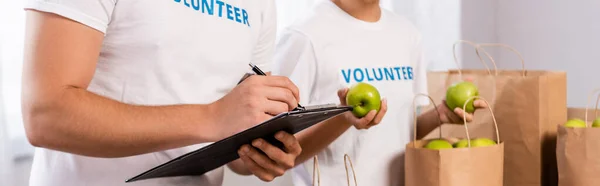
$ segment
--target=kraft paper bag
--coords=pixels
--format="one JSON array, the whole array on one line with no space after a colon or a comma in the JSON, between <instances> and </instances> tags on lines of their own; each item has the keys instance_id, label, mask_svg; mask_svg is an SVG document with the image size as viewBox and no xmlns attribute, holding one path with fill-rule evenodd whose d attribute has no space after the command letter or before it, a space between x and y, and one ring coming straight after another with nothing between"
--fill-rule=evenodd
<instances>
[{"instance_id":1,"label":"kraft paper bag","mask_svg":"<svg viewBox=\"0 0 600 186\"><path fill-rule=\"evenodd\" d=\"M496 130L496 139L497 145L485 147L458 148L435 150L423 148L429 140L416 140L406 145L405 168L406 175L405 186L503 186L503 168L504 144L501 140ZM466 123L462 127L467 139L473 139L469 134L469 130L467 126L472 126ZM416 137L416 112L414 116L415 134ZM492 108L488 108L489 112L493 115ZM497 126L495 122L492 123Z\"/></svg>"},{"instance_id":2,"label":"kraft paper bag","mask_svg":"<svg viewBox=\"0 0 600 186\"><path fill-rule=\"evenodd\" d=\"M344 156L344 160L346 173L348 186L351 186L349 171L348 166L348 162L350 166L350 169L352 172L354 183L355 186L358 186L357 181L357 180L353 165L349 155L345 154ZM312 186L315 186L315 181L316 181L318 186L320 186L320 173L318 161L318 157L315 155L313 158L313 179Z\"/></svg>"},{"instance_id":3,"label":"kraft paper bag","mask_svg":"<svg viewBox=\"0 0 600 186\"><path fill-rule=\"evenodd\" d=\"M556 151L559 177L559 186L585 186L600 185L600 128L591 128L592 121L598 117L597 112L597 105L596 109L592 110L576 108L569 108L568 113L568 117L573 119L577 118L586 121L588 125L587 128L568 128L563 125L558 125L558 132L557 147Z\"/></svg>"},{"instance_id":4,"label":"kraft paper bag","mask_svg":"<svg viewBox=\"0 0 600 186\"><path fill-rule=\"evenodd\" d=\"M556 186L558 182L558 177L556 161L556 144L557 126L567 120L566 99L566 73L550 71L532 71L524 69L525 63L519 52L509 46L501 44L475 44L478 54L483 51L495 67L495 61L482 47L497 46L509 49L517 54L521 58L522 70L487 70L452 70L445 72L429 72L428 77L428 85L434 98L443 99L445 95L445 88L464 77L473 78L483 97L490 96L492 101L489 105L493 108L498 124L498 129L506 146L504 150L504 186ZM477 116L473 122L473 136L485 136L493 133L493 129L489 123L493 121L490 114L480 114L476 111ZM442 126L446 135L457 135L461 133L460 129L455 126Z\"/></svg>"}]
</instances>

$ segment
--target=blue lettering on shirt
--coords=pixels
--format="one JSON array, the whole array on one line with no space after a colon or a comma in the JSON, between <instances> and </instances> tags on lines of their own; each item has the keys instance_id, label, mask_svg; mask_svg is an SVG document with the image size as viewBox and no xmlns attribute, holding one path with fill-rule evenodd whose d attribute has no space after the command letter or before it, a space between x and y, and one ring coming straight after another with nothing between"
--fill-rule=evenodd
<instances>
[{"instance_id":1,"label":"blue lettering on shirt","mask_svg":"<svg viewBox=\"0 0 600 186\"><path fill-rule=\"evenodd\" d=\"M372 70L376 80L379 81L381 81L383 78L382 70L381 68L377 68L377 69L379 73L376 72L376 70L374 67ZM377 74L378 74L380 75L378 76Z\"/></svg>"},{"instance_id":2,"label":"blue lettering on shirt","mask_svg":"<svg viewBox=\"0 0 600 186\"><path fill-rule=\"evenodd\" d=\"M233 20L233 12L232 8L234 8L230 5L228 4L226 5L227 9L227 17L229 20Z\"/></svg>"},{"instance_id":3,"label":"blue lettering on shirt","mask_svg":"<svg viewBox=\"0 0 600 186\"><path fill-rule=\"evenodd\" d=\"M217 4L219 5L219 15L217 16L222 17L222 12L224 3L221 1L217 0Z\"/></svg>"},{"instance_id":4,"label":"blue lettering on shirt","mask_svg":"<svg viewBox=\"0 0 600 186\"><path fill-rule=\"evenodd\" d=\"M393 82L395 79L395 77L393 73L393 69L391 67L389 68L384 68L385 78L386 76L386 81L391 79Z\"/></svg>"},{"instance_id":5,"label":"blue lettering on shirt","mask_svg":"<svg viewBox=\"0 0 600 186\"><path fill-rule=\"evenodd\" d=\"M214 11L213 12L214 8L214 0L210 0L210 5L209 2L206 0L202 0L202 13L208 13L209 15L213 15ZM219 1L216 3L219 4L218 2L221 2ZM221 3L222 5L222 2Z\"/></svg>"},{"instance_id":6,"label":"blue lettering on shirt","mask_svg":"<svg viewBox=\"0 0 600 186\"><path fill-rule=\"evenodd\" d=\"M246 10L242 9L243 20L243 24L250 26L250 24L248 20L248 12L247 14Z\"/></svg>"},{"instance_id":7,"label":"blue lettering on shirt","mask_svg":"<svg viewBox=\"0 0 600 186\"><path fill-rule=\"evenodd\" d=\"M364 68L353 68L341 69L342 77L346 83L357 82L370 81L368 82L377 81L394 81L413 80L414 76L413 72L413 68L409 66L397 66L395 67L386 67Z\"/></svg>"},{"instance_id":8,"label":"blue lettering on shirt","mask_svg":"<svg viewBox=\"0 0 600 186\"><path fill-rule=\"evenodd\" d=\"M212 16L214 15L215 7L215 3L218 7L218 17L223 19L225 10L226 12L226 18L229 20L246 25L250 28L249 16L248 11L242 8L229 4L224 1L220 0L174 0L174 2L179 3L183 2L186 7L190 7L192 10L199 11L201 8L201 13L206 14Z\"/></svg>"},{"instance_id":9,"label":"blue lettering on shirt","mask_svg":"<svg viewBox=\"0 0 600 186\"><path fill-rule=\"evenodd\" d=\"M364 79L364 74L362 70L363 69L357 68L354 71L354 77L355 81L360 82L362 82ZM358 74L360 73L360 79L358 75Z\"/></svg>"},{"instance_id":10,"label":"blue lettering on shirt","mask_svg":"<svg viewBox=\"0 0 600 186\"><path fill-rule=\"evenodd\" d=\"M240 14L240 9L237 7L234 8L235 17L235 21L239 23L241 23Z\"/></svg>"},{"instance_id":11,"label":"blue lettering on shirt","mask_svg":"<svg viewBox=\"0 0 600 186\"><path fill-rule=\"evenodd\" d=\"M350 82L351 74L351 69L347 69L347 70L342 69L342 74L346 82Z\"/></svg>"},{"instance_id":12,"label":"blue lettering on shirt","mask_svg":"<svg viewBox=\"0 0 600 186\"><path fill-rule=\"evenodd\" d=\"M368 68L363 69L365 70L365 73L368 81L373 81L374 80L371 76L370 78L369 71L366 69Z\"/></svg>"},{"instance_id":13,"label":"blue lettering on shirt","mask_svg":"<svg viewBox=\"0 0 600 186\"><path fill-rule=\"evenodd\" d=\"M198 11L200 8L200 4L199 0L191 0L192 2L192 6L194 10Z\"/></svg>"},{"instance_id":14,"label":"blue lettering on shirt","mask_svg":"<svg viewBox=\"0 0 600 186\"><path fill-rule=\"evenodd\" d=\"M394 67L394 69L396 72L398 79L401 79L401 76L399 70L402 68L400 67Z\"/></svg>"}]
</instances>

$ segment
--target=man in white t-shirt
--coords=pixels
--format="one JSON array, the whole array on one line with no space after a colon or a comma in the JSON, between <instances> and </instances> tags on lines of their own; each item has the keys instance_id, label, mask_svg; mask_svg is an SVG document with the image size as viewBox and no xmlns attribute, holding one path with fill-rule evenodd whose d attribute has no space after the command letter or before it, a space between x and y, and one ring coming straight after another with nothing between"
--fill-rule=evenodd
<instances>
[{"instance_id":1,"label":"man in white t-shirt","mask_svg":"<svg viewBox=\"0 0 600 186\"><path fill-rule=\"evenodd\" d=\"M359 185L379 186L404 185L404 177L403 154L405 145L413 139L413 99L416 93L427 93L426 65L421 56L421 39L418 31L407 19L380 8L378 0L325 0L320 3L305 17L285 29L277 45L275 74L288 76L299 87L301 104L318 104L336 102L344 103L347 87L358 82L365 82L375 86L384 98L382 102L387 104L387 114L382 118L375 118L380 123L373 128L374 123L344 122L345 118L353 120L350 112L301 132L297 135L304 152L318 152L321 185L347 185L344 164L344 155L348 154L353 162ZM451 111L442 102L439 106L440 116L433 110L425 111L417 119L418 139L439 126L439 119L446 123L461 123L462 109ZM312 181L312 160L293 168L294 185L299 186L309 186ZM417 99L417 106L423 106L429 103L426 97ZM377 113L373 111L363 119L369 120L376 117ZM300 155L297 162L302 162L312 157ZM480 101L476 101L475 105L480 108L486 105ZM466 119L470 121L473 116L469 114Z\"/></svg>"},{"instance_id":2,"label":"man in white t-shirt","mask_svg":"<svg viewBox=\"0 0 600 186\"><path fill-rule=\"evenodd\" d=\"M187 185L214 186L222 185L224 168L219 168L201 176L190 176L152 179L129 183L125 180L162 163L251 127L279 113L291 110L297 106L299 98L297 87L286 77L268 76L253 76L236 85L241 77L249 70L248 63L254 63L267 72L271 71L276 25L274 0L245 1L241 0L27 0L25 7L27 11L27 27L23 73L23 117L28 138L36 148L30 179L30 186L144 186ZM285 152L259 139L253 142L253 148L247 145L239 149L240 159L228 164L237 173L247 175L253 174L262 180L269 181L293 167L301 148L293 135L282 132L275 136L285 144ZM259 153L257 149L264 151L266 155Z\"/></svg>"}]
</instances>

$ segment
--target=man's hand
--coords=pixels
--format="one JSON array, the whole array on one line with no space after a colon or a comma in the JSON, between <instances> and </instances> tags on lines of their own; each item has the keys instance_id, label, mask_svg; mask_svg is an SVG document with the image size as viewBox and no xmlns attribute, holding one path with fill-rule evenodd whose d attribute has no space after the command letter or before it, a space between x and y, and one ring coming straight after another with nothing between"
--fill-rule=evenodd
<instances>
[{"instance_id":1,"label":"man's hand","mask_svg":"<svg viewBox=\"0 0 600 186\"><path fill-rule=\"evenodd\" d=\"M438 105L438 111L440 114L440 118L443 123L458 124L464 124L464 122L465 118L467 122L471 122L473 119L473 113L468 113L467 112L465 116L465 111L461 108L463 107L455 108L454 110L450 110L446 104L446 100L444 99L440 105ZM482 100L474 100L473 103L476 110L479 109L487 108L489 106ZM473 82L473 78L471 77L467 77L464 81Z\"/></svg>"},{"instance_id":2,"label":"man's hand","mask_svg":"<svg viewBox=\"0 0 600 186\"><path fill-rule=\"evenodd\" d=\"M222 139L230 136L254 126L273 117L275 115L292 110L298 105L299 97L299 90L287 77L277 76L251 76L246 79L237 86L229 93L225 96L211 105L211 112L216 118L214 129L215 133L217 139Z\"/></svg>"},{"instance_id":3,"label":"man's hand","mask_svg":"<svg viewBox=\"0 0 600 186\"><path fill-rule=\"evenodd\" d=\"M258 139L253 141L251 146L247 145L242 146L238 151L240 158L244 164L246 169L260 179L264 181L270 182L276 177L282 176L286 171L294 167L296 158L300 154L302 150L298 141L293 135L285 132L280 132L275 135L275 138L283 143L285 151L282 150L270 144L266 141L262 139ZM265 152L263 154L259 151Z\"/></svg>"},{"instance_id":4,"label":"man's hand","mask_svg":"<svg viewBox=\"0 0 600 186\"><path fill-rule=\"evenodd\" d=\"M384 98L381 103L381 108L379 112L378 112L374 110L370 111L368 114L361 118L358 118L351 113L352 112L347 112L343 114L344 118L357 129L368 129L380 123L387 111L387 100ZM346 101L346 97L348 92L348 88L346 88L338 90L338 96L342 105L347 105Z\"/></svg>"},{"instance_id":5,"label":"man's hand","mask_svg":"<svg viewBox=\"0 0 600 186\"><path fill-rule=\"evenodd\" d=\"M464 124L464 120L466 119L467 122L471 122L473 119L473 114L471 113L466 113L466 117L462 118L465 116L465 111L461 108L455 108L453 111L449 109L447 105L445 100L444 99L440 105L438 105L438 111L440 114L440 118L443 123L458 124ZM486 108L489 106L482 100L475 100L473 103L476 109L479 109Z\"/></svg>"}]
</instances>

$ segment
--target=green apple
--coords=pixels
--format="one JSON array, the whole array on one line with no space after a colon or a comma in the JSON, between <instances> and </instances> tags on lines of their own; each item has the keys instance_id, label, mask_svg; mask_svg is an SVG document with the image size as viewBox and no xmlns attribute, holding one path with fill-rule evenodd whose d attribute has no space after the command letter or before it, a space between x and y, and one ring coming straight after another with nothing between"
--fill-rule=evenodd
<instances>
[{"instance_id":1,"label":"green apple","mask_svg":"<svg viewBox=\"0 0 600 186\"><path fill-rule=\"evenodd\" d=\"M431 149L439 150L440 149L444 149L453 148L451 144L447 141L443 139L436 139L428 142L424 147L424 148Z\"/></svg>"},{"instance_id":2,"label":"green apple","mask_svg":"<svg viewBox=\"0 0 600 186\"><path fill-rule=\"evenodd\" d=\"M449 109L453 110L458 107L462 109L467 100L475 96L479 95L478 89L473 83L464 81L465 82L456 83L452 85L447 89L446 96L446 104ZM475 110L472 99L467 106L465 111L472 114Z\"/></svg>"},{"instance_id":3,"label":"green apple","mask_svg":"<svg viewBox=\"0 0 600 186\"><path fill-rule=\"evenodd\" d=\"M492 146L497 144L496 142L488 138L478 138L471 141L471 147L483 147Z\"/></svg>"},{"instance_id":4,"label":"green apple","mask_svg":"<svg viewBox=\"0 0 600 186\"><path fill-rule=\"evenodd\" d=\"M456 143L454 143L453 147L456 148L467 148L468 146L468 141L467 139L463 139L461 140Z\"/></svg>"},{"instance_id":5,"label":"green apple","mask_svg":"<svg viewBox=\"0 0 600 186\"><path fill-rule=\"evenodd\" d=\"M357 117L361 118L368 114L372 110L379 112L381 105L381 100L379 92L375 87L367 83L362 83L362 82L354 85L350 87L346 96L346 104L353 107L352 113Z\"/></svg>"},{"instance_id":6,"label":"green apple","mask_svg":"<svg viewBox=\"0 0 600 186\"><path fill-rule=\"evenodd\" d=\"M599 117L595 119L592 124L592 127L596 127L594 128L599 127L600 127L600 117Z\"/></svg>"},{"instance_id":7,"label":"green apple","mask_svg":"<svg viewBox=\"0 0 600 186\"><path fill-rule=\"evenodd\" d=\"M587 127L585 122L583 120L579 119L571 119L567 121L564 126L566 127L573 128L583 128Z\"/></svg>"}]
</instances>

